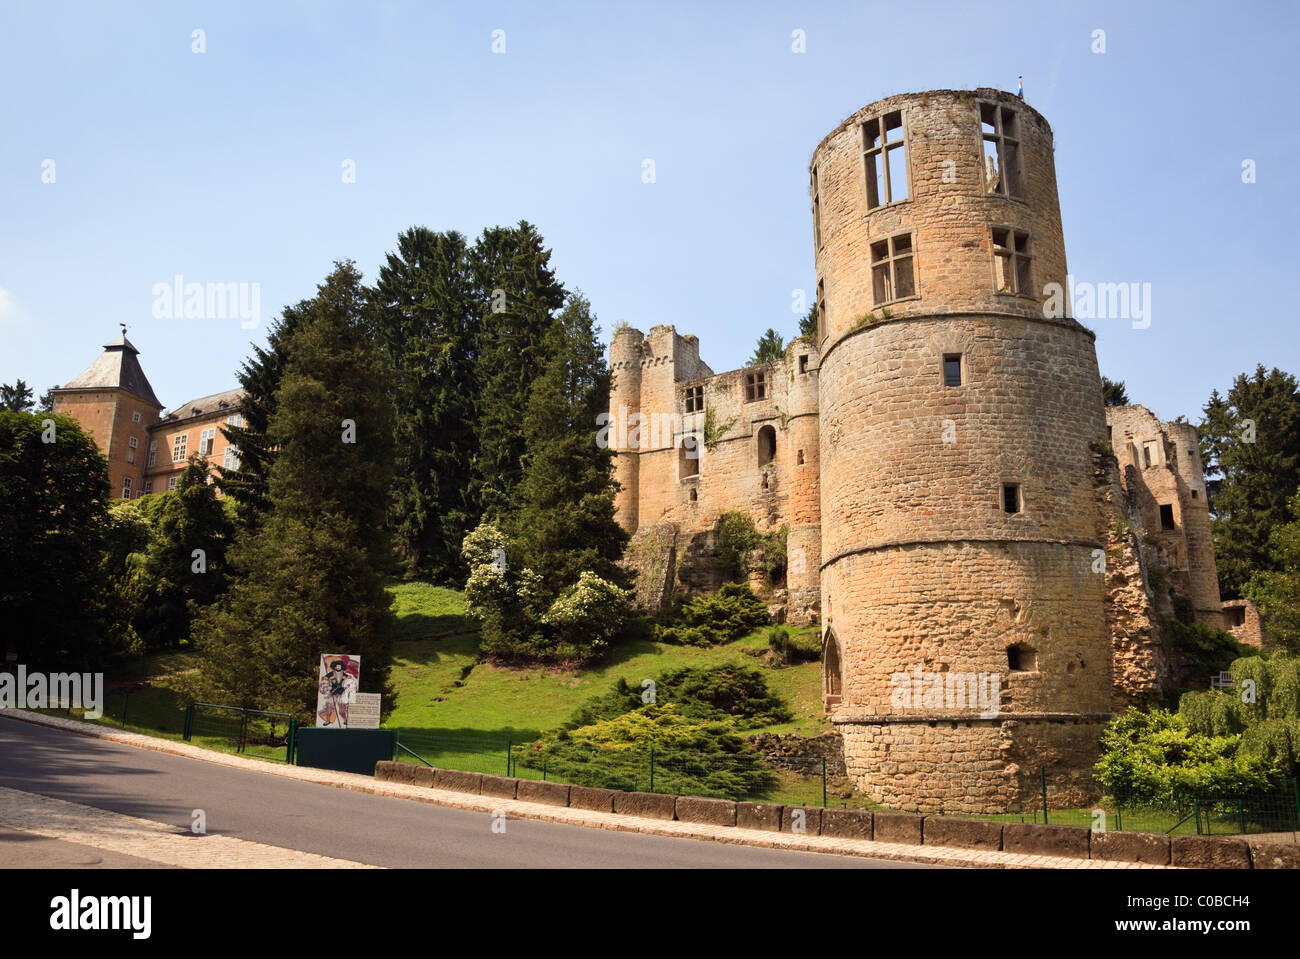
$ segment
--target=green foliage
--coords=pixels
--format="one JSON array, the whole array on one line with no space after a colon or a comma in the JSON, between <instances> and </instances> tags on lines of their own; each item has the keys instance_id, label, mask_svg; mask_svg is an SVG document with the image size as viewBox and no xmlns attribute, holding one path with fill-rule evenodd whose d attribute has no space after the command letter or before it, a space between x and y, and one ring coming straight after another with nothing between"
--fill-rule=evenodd
<instances>
[{"instance_id":1,"label":"green foliage","mask_svg":"<svg viewBox=\"0 0 1300 959\"><path fill-rule=\"evenodd\" d=\"M102 664L132 645L133 641L99 575L108 524L109 481L107 463L92 437L65 415L0 411L0 586L0 619L5 625L4 648L30 668L72 669Z\"/></svg>"},{"instance_id":2,"label":"green foliage","mask_svg":"<svg viewBox=\"0 0 1300 959\"><path fill-rule=\"evenodd\" d=\"M758 340L754 352L746 365L755 366L783 359L785 351L784 337L770 327Z\"/></svg>"},{"instance_id":3,"label":"green foliage","mask_svg":"<svg viewBox=\"0 0 1300 959\"><path fill-rule=\"evenodd\" d=\"M588 570L580 573L576 582L552 600L540 576L528 567L514 565L520 553L515 544L495 526L484 523L465 539L462 556L471 573L466 588L466 613L480 622L483 655L501 662L548 662L572 664L590 661L604 654L619 638L630 613L626 590Z\"/></svg>"},{"instance_id":4,"label":"green foliage","mask_svg":"<svg viewBox=\"0 0 1300 959\"><path fill-rule=\"evenodd\" d=\"M536 570L549 600L574 587L582 573L589 572L610 583L626 585L627 575L618 563L629 536L614 518L613 450L595 444L592 431L599 415L609 409L610 375L588 300L575 292L542 341L544 364L531 385L524 424L529 454L505 525L524 565Z\"/></svg>"},{"instance_id":5,"label":"green foliage","mask_svg":"<svg viewBox=\"0 0 1300 959\"><path fill-rule=\"evenodd\" d=\"M768 623L770 618L764 605L744 583L730 583L722 586L716 593L688 599L673 616L669 624L655 627L655 639L661 642L689 645L708 646L731 642Z\"/></svg>"},{"instance_id":6,"label":"green foliage","mask_svg":"<svg viewBox=\"0 0 1300 959\"><path fill-rule=\"evenodd\" d=\"M1176 619L1167 624L1170 641L1175 648L1207 673L1216 673L1227 669L1234 660L1244 655L1252 655L1257 652L1251 647L1243 646L1229 632L1199 623L1185 623Z\"/></svg>"},{"instance_id":7,"label":"green foliage","mask_svg":"<svg viewBox=\"0 0 1300 959\"><path fill-rule=\"evenodd\" d=\"M0 385L0 410L14 412L26 412L31 410L34 404L32 399L33 391L22 379L18 379L14 385L4 384Z\"/></svg>"},{"instance_id":8,"label":"green foliage","mask_svg":"<svg viewBox=\"0 0 1300 959\"><path fill-rule=\"evenodd\" d=\"M457 232L437 233L419 226L399 235L397 250L388 254L371 295L372 318L392 371L390 386L396 414L396 466L389 522L409 573L441 582L462 581L466 572L460 558L460 544L478 519L473 466L477 445L475 433L476 344L482 325L482 305L487 295L475 285L466 238Z\"/></svg>"},{"instance_id":9,"label":"green foliage","mask_svg":"<svg viewBox=\"0 0 1300 959\"><path fill-rule=\"evenodd\" d=\"M1236 659L1231 665L1232 687L1187 693L1181 697L1178 713L1193 733L1208 736L1240 735L1240 753L1244 756L1255 756L1265 763L1274 776L1295 776L1300 769L1297 759L1300 754L1300 658L1281 655L1265 659L1256 655Z\"/></svg>"},{"instance_id":10,"label":"green foliage","mask_svg":"<svg viewBox=\"0 0 1300 959\"><path fill-rule=\"evenodd\" d=\"M776 626L768 630L768 646L777 662L786 665L820 660L821 655L821 645L816 633L800 632L791 633L785 626Z\"/></svg>"},{"instance_id":11,"label":"green foliage","mask_svg":"<svg viewBox=\"0 0 1300 959\"><path fill-rule=\"evenodd\" d=\"M1216 560L1223 598L1238 598L1255 573L1281 572L1269 540L1274 529L1288 523L1287 505L1300 486L1300 386L1294 376L1277 369L1268 371L1260 364L1252 375L1238 375L1225 398L1215 390L1204 408L1204 418L1198 427L1207 483L1207 496L1212 515Z\"/></svg>"},{"instance_id":12,"label":"green foliage","mask_svg":"<svg viewBox=\"0 0 1300 959\"><path fill-rule=\"evenodd\" d=\"M314 711L317 687L316 670L321 653L350 653L362 657L361 691L383 693L386 712L394 706L389 677L392 648L392 598L383 587L383 576L392 566L391 541L385 525L387 495L393 469L393 422L382 354L365 327L360 273L346 260L322 283L306 317L286 345L287 358L266 438L278 448L267 483L271 510L259 529L242 531L229 555L235 574L225 597L202 613L194 628L203 662L197 688L225 703L289 711L306 722Z\"/></svg>"},{"instance_id":13,"label":"green foliage","mask_svg":"<svg viewBox=\"0 0 1300 959\"><path fill-rule=\"evenodd\" d=\"M738 580L746 578L750 572L751 556L755 549L761 548L761 563L766 581L771 585L784 579L786 564L786 542L788 530L787 526L765 533L759 533L749 515L742 511L729 511L721 515L718 522L718 535L716 553L718 567L731 578Z\"/></svg>"},{"instance_id":14,"label":"green foliage","mask_svg":"<svg viewBox=\"0 0 1300 959\"><path fill-rule=\"evenodd\" d=\"M680 668L663 673L644 689L632 687L622 678L609 692L585 702L562 728L526 748L523 763L533 768L545 768L556 778L583 785L647 788L649 751L655 749L655 791L714 796L742 796L770 787L775 781L740 735L742 731L790 720L791 712L768 687L761 671L742 666Z\"/></svg>"},{"instance_id":15,"label":"green foliage","mask_svg":"<svg viewBox=\"0 0 1300 959\"><path fill-rule=\"evenodd\" d=\"M1254 571L1243 589L1243 593L1256 604L1266 621L1270 638L1292 653L1300 653L1300 492L1296 493L1289 505L1291 521L1281 525L1272 531L1269 544L1272 569Z\"/></svg>"},{"instance_id":16,"label":"green foliage","mask_svg":"<svg viewBox=\"0 0 1300 959\"><path fill-rule=\"evenodd\" d=\"M287 348L290 339L311 313L313 301L304 300L295 305L285 307L280 317L271 324L265 348L253 345L253 356L244 361L237 380L244 391L237 412L242 418L242 426L226 424L221 427L223 435L238 448L238 469L219 468L215 481L225 497L240 505L239 518L242 527L253 528L260 525L270 507L268 480L272 463L278 451L268 436L270 420L276 411L277 394L288 358ZM286 444L293 438L283 437Z\"/></svg>"},{"instance_id":17,"label":"green foliage","mask_svg":"<svg viewBox=\"0 0 1300 959\"><path fill-rule=\"evenodd\" d=\"M1103 375L1101 379L1103 400L1105 406L1122 406L1129 405L1130 401L1124 381L1113 381Z\"/></svg>"},{"instance_id":18,"label":"green foliage","mask_svg":"<svg viewBox=\"0 0 1300 959\"><path fill-rule=\"evenodd\" d=\"M810 342L816 344L818 339L819 323L818 306L814 303L806 314L800 319L798 329L798 336L805 338Z\"/></svg>"},{"instance_id":19,"label":"green foliage","mask_svg":"<svg viewBox=\"0 0 1300 959\"><path fill-rule=\"evenodd\" d=\"M1196 799L1209 802L1225 801L1269 788L1272 769L1259 755L1248 755L1239 749L1240 735L1210 736L1192 731L1181 715L1163 710L1144 712L1132 709L1108 724L1101 736L1102 757L1095 767L1097 780L1121 803L1171 807Z\"/></svg>"},{"instance_id":20,"label":"green foliage","mask_svg":"<svg viewBox=\"0 0 1300 959\"><path fill-rule=\"evenodd\" d=\"M711 406L706 409L702 437L705 447L711 452L715 450L717 445L731 429L735 422L735 417L730 418L724 423L719 424L714 410Z\"/></svg>"}]
</instances>

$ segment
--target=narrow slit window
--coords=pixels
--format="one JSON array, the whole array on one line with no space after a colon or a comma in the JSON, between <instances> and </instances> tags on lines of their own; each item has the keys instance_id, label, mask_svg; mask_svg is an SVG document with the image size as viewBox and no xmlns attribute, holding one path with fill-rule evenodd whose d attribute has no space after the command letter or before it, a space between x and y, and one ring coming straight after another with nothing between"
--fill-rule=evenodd
<instances>
[{"instance_id":1,"label":"narrow slit window","mask_svg":"<svg viewBox=\"0 0 1300 959\"><path fill-rule=\"evenodd\" d=\"M1005 513L1012 514L1021 513L1022 507L1020 484L1006 483L1002 485L1002 508Z\"/></svg>"},{"instance_id":2,"label":"narrow slit window","mask_svg":"<svg viewBox=\"0 0 1300 959\"><path fill-rule=\"evenodd\" d=\"M820 217L820 208L819 189L817 168L813 167L811 177L812 208L814 224L815 248L820 250L823 244Z\"/></svg>"},{"instance_id":3,"label":"narrow slit window","mask_svg":"<svg viewBox=\"0 0 1300 959\"><path fill-rule=\"evenodd\" d=\"M895 111L881 117L870 119L863 126L863 144L868 206L869 210L907 199L909 195L906 132L902 111Z\"/></svg>"},{"instance_id":4,"label":"narrow slit window","mask_svg":"<svg viewBox=\"0 0 1300 959\"><path fill-rule=\"evenodd\" d=\"M680 465L680 477L684 479L699 474L699 448L698 439L693 433L682 436L679 461Z\"/></svg>"},{"instance_id":5,"label":"narrow slit window","mask_svg":"<svg viewBox=\"0 0 1300 959\"><path fill-rule=\"evenodd\" d=\"M944 382L946 387L958 387L962 385L962 354L946 354L943 358L943 364Z\"/></svg>"}]
</instances>

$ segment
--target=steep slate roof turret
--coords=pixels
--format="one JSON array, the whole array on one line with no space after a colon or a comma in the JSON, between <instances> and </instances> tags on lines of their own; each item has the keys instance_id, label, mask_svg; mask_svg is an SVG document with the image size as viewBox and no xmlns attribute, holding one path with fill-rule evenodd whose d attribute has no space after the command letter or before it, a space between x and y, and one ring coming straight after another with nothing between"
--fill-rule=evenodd
<instances>
[{"instance_id":1,"label":"steep slate roof turret","mask_svg":"<svg viewBox=\"0 0 1300 959\"><path fill-rule=\"evenodd\" d=\"M81 374L55 391L122 389L146 401L161 410L163 406L158 400L137 359L139 352L122 334L116 339L104 345L104 352Z\"/></svg>"}]
</instances>

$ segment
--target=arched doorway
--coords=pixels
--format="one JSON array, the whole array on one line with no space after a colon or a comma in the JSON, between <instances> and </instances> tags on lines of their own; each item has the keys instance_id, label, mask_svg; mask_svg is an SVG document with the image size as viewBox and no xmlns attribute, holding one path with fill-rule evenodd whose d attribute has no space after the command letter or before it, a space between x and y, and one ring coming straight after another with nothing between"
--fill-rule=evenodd
<instances>
[{"instance_id":1,"label":"arched doorway","mask_svg":"<svg viewBox=\"0 0 1300 959\"><path fill-rule=\"evenodd\" d=\"M833 630L828 628L825 635L823 650L823 683L824 705L828 711L839 705L842 700L842 663L839 645Z\"/></svg>"}]
</instances>

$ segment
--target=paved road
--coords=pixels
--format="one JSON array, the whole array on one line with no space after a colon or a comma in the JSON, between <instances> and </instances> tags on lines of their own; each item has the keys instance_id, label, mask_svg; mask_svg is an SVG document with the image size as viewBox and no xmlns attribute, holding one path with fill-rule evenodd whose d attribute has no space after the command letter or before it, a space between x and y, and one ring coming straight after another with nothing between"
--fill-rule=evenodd
<instances>
[{"instance_id":1,"label":"paved road","mask_svg":"<svg viewBox=\"0 0 1300 959\"><path fill-rule=\"evenodd\" d=\"M164 823L188 830L194 808L206 811L208 833L374 865L390 867L801 868L918 868L912 864L633 834L528 820L511 820L504 834L493 833L489 814L339 789L144 750L22 722L0 719L0 786ZM0 857L16 848L14 834L0 838Z\"/></svg>"}]
</instances>

